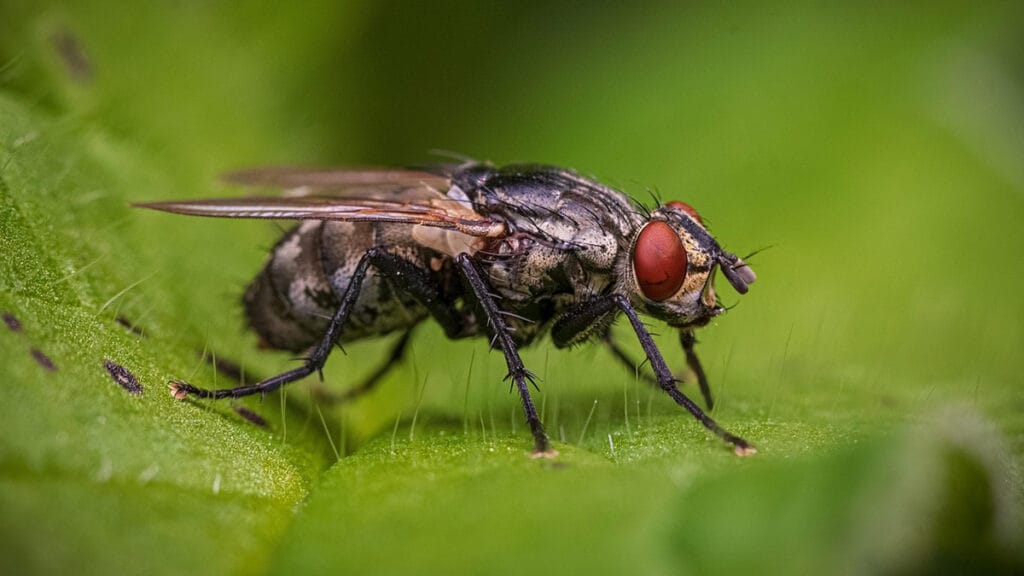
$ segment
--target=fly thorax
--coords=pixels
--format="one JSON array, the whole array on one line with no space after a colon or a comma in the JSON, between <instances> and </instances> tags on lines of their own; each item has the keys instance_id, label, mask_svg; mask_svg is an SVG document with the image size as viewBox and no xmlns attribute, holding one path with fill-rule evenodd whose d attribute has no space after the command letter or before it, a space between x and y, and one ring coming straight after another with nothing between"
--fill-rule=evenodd
<instances>
[{"instance_id":1,"label":"fly thorax","mask_svg":"<svg viewBox=\"0 0 1024 576\"><path fill-rule=\"evenodd\" d=\"M619 241L616 235L600 228L581 230L573 241L575 248L574 252L577 258L588 268L596 271L607 272L613 271L619 252Z\"/></svg>"},{"instance_id":2,"label":"fly thorax","mask_svg":"<svg viewBox=\"0 0 1024 576\"><path fill-rule=\"evenodd\" d=\"M570 290L569 279L563 268L572 258L564 251L553 248L527 234L514 234L490 246L486 251L487 273L492 284L506 298L517 301L528 300L540 294L550 294Z\"/></svg>"}]
</instances>

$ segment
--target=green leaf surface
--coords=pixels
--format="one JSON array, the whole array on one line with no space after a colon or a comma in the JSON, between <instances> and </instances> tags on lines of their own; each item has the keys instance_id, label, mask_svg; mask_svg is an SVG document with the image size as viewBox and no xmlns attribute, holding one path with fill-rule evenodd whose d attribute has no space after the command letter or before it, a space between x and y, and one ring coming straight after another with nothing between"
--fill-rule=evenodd
<instances>
[{"instance_id":1,"label":"green leaf surface","mask_svg":"<svg viewBox=\"0 0 1024 576\"><path fill-rule=\"evenodd\" d=\"M1020 503L1024 493L1024 413L1020 353L1024 345L1024 232L1022 11L1011 5L828 6L810 3L702 5L485 6L468 1L445 6L317 2L294 8L267 2L75 5L12 1L0 6L0 511L0 573L832 573L1013 572L1022 568ZM696 205L726 248L741 254L771 246L751 259L760 279L742 299L721 286L726 304L740 304L699 334L701 354L716 393L715 419L757 445L758 456L740 459L598 346L560 352L545 341L523 352L527 365L542 378L536 400L560 456L533 461L519 403L502 381L505 363L481 341L448 342L436 325L416 328L410 356L370 396L343 407L318 405L314 388L350 388L384 358L390 340L349 343L327 363L323 385L312 379L277 393L234 403L174 401L165 384L175 377L218 388L234 384L214 361L240 364L248 381L295 366L289 354L260 351L242 319L239 297L281 231L267 223L192 219L131 209L134 201L237 194L215 178L239 166L270 163L409 164L431 160L428 149L452 149L498 162L539 161L575 167L646 199L649 190ZM668 332L658 340L671 366L684 367L684 356ZM639 358L627 326L616 327L618 338Z\"/></svg>"}]
</instances>

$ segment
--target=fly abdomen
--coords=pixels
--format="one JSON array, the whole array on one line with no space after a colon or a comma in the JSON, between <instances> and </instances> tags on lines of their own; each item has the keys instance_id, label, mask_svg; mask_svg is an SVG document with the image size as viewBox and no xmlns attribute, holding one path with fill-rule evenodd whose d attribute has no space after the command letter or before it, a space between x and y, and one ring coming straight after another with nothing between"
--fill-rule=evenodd
<instances>
[{"instance_id":1,"label":"fly abdomen","mask_svg":"<svg viewBox=\"0 0 1024 576\"><path fill-rule=\"evenodd\" d=\"M300 352L315 343L321 336L338 305L338 299L325 278L321 261L321 221L310 221L293 228L275 246L264 268L248 288L244 300L246 312L250 324L264 342L275 348Z\"/></svg>"},{"instance_id":2,"label":"fly abdomen","mask_svg":"<svg viewBox=\"0 0 1024 576\"><path fill-rule=\"evenodd\" d=\"M340 302L351 281L361 259L372 249L383 249L408 261L421 270L429 270L431 261L442 256L423 247L413 240L406 226L363 222L343 222L325 221L320 230L320 263L325 281ZM426 310L402 285L396 286L381 276L376 269L369 268L363 281L355 306L344 329L342 342L384 334L400 329L409 328L427 316Z\"/></svg>"}]
</instances>

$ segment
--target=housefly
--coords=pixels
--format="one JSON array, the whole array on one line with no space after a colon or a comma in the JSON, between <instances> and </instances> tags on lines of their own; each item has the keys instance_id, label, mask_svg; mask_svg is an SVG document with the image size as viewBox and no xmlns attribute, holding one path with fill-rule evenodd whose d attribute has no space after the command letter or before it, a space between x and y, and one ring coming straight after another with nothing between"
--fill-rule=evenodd
<instances>
[{"instance_id":1,"label":"housefly","mask_svg":"<svg viewBox=\"0 0 1024 576\"><path fill-rule=\"evenodd\" d=\"M187 215L300 221L275 246L265 266L243 298L248 321L264 343L274 348L308 353L301 366L250 385L210 391L179 380L169 383L174 397L231 398L266 393L321 370L332 348L341 343L393 332L403 333L389 359L359 391L366 391L402 354L414 325L432 317L450 338L485 336L503 352L509 370L506 378L518 391L534 441L534 456L554 454L529 391L535 378L525 367L518 351L547 332L558 349L597 339L607 344L618 359L630 360L610 337L610 326L620 312L627 318L653 371L653 382L742 456L756 451L747 441L723 429L681 390L641 318L642 314L664 321L677 331L689 366L695 374L709 410L712 405L711 391L694 349L694 331L722 313L713 284L719 269L737 292L744 294L757 277L743 260L721 248L691 205L674 200L649 211L618 191L566 169L540 165L497 166L468 161L416 170L259 168L227 176L237 184L285 189L284 195L142 203L137 206Z\"/></svg>"}]
</instances>

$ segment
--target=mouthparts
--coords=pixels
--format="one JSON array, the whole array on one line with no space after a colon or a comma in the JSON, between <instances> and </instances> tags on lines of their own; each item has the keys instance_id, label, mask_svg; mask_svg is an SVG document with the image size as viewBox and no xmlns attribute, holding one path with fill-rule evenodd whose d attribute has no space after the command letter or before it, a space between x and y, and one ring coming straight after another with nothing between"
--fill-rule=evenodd
<instances>
[{"instance_id":1,"label":"mouthparts","mask_svg":"<svg viewBox=\"0 0 1024 576\"><path fill-rule=\"evenodd\" d=\"M723 252L718 259L723 273L735 290L741 294L747 293L749 285L755 282L757 277L753 270L740 258L732 254Z\"/></svg>"}]
</instances>

